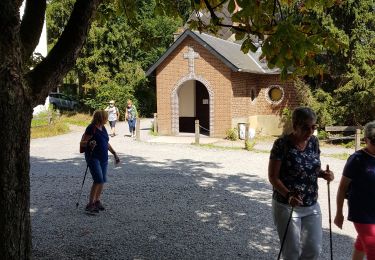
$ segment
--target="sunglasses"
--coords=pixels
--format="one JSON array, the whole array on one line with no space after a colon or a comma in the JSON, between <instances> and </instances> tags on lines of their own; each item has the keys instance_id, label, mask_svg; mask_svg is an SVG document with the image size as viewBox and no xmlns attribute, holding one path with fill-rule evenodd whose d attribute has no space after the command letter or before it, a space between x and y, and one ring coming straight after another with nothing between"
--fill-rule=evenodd
<instances>
[{"instance_id":1,"label":"sunglasses","mask_svg":"<svg viewBox=\"0 0 375 260\"><path fill-rule=\"evenodd\" d=\"M318 125L316 124L308 125L310 124L306 124L301 126L300 125L300 129L303 131L307 131L306 132L311 130L315 131L318 127Z\"/></svg>"}]
</instances>

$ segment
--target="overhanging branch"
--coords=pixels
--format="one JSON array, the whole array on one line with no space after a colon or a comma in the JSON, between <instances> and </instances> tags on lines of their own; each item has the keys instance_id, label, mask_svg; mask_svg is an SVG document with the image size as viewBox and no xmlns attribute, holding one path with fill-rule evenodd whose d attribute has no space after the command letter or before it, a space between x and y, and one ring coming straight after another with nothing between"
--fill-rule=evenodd
<instances>
[{"instance_id":1,"label":"overhanging branch","mask_svg":"<svg viewBox=\"0 0 375 260\"><path fill-rule=\"evenodd\" d=\"M26 0L26 3L22 20L20 28L20 34L22 53L22 57L25 62L30 56L31 56L37 45L39 41L40 36L42 32L44 22L46 6L46 0Z\"/></svg>"},{"instance_id":2,"label":"overhanging branch","mask_svg":"<svg viewBox=\"0 0 375 260\"><path fill-rule=\"evenodd\" d=\"M75 4L69 20L60 38L44 60L36 66L33 70L29 72L26 78L32 90L35 103L43 102L49 91L60 83L64 77L74 65L86 39L94 14L102 0L77 0Z\"/></svg>"}]
</instances>

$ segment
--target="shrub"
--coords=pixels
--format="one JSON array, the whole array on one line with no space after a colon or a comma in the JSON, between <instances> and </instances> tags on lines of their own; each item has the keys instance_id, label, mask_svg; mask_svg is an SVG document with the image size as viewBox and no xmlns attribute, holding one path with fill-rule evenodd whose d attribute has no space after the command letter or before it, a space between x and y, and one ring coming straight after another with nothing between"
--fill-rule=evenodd
<instances>
[{"instance_id":1,"label":"shrub","mask_svg":"<svg viewBox=\"0 0 375 260\"><path fill-rule=\"evenodd\" d=\"M324 140L328 139L329 135L329 133L323 130L319 130L321 131L318 131L318 136L317 136L319 140Z\"/></svg>"},{"instance_id":2,"label":"shrub","mask_svg":"<svg viewBox=\"0 0 375 260\"><path fill-rule=\"evenodd\" d=\"M292 126L292 111L290 110L291 109L285 108L282 110L281 121L283 124L283 133L286 134L291 133L293 129Z\"/></svg>"},{"instance_id":3,"label":"shrub","mask_svg":"<svg viewBox=\"0 0 375 260\"><path fill-rule=\"evenodd\" d=\"M249 151L255 150L254 149L254 147L256 143L254 140L246 140L245 143L245 149Z\"/></svg>"},{"instance_id":4,"label":"shrub","mask_svg":"<svg viewBox=\"0 0 375 260\"><path fill-rule=\"evenodd\" d=\"M156 136L158 135L157 131L155 131L154 127L154 123L151 123L150 132L151 135Z\"/></svg>"},{"instance_id":5,"label":"shrub","mask_svg":"<svg viewBox=\"0 0 375 260\"><path fill-rule=\"evenodd\" d=\"M355 146L355 141L353 140L351 141L343 144L343 146L346 148L354 148Z\"/></svg>"},{"instance_id":6,"label":"shrub","mask_svg":"<svg viewBox=\"0 0 375 260\"><path fill-rule=\"evenodd\" d=\"M239 140L238 139L238 129L236 128L230 128L232 129L228 129L226 132L226 139L233 141Z\"/></svg>"}]
</instances>

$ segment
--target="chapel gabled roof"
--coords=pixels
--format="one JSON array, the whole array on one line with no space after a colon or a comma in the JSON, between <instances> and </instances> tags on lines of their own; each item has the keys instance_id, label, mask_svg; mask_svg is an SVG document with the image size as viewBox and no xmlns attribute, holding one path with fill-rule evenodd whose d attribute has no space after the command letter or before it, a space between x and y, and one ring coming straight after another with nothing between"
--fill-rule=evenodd
<instances>
[{"instance_id":1,"label":"chapel gabled roof","mask_svg":"<svg viewBox=\"0 0 375 260\"><path fill-rule=\"evenodd\" d=\"M196 32L186 29L179 37L157 61L146 71L146 76L149 76L187 37L191 37L209 51L213 55L221 61L233 71L238 72L246 72L258 74L279 74L279 69L274 69L272 70L268 68L266 62L259 61L260 52L253 53L250 50L248 54L244 54L241 50L241 45L231 41L222 39L203 33Z\"/></svg>"}]
</instances>

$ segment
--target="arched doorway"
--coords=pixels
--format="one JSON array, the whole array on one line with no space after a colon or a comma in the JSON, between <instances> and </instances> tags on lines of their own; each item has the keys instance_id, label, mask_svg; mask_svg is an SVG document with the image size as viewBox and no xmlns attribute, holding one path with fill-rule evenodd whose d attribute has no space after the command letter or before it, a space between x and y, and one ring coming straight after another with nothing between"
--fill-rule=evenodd
<instances>
[{"instance_id":1,"label":"arched doorway","mask_svg":"<svg viewBox=\"0 0 375 260\"><path fill-rule=\"evenodd\" d=\"M178 117L179 121L179 132L191 133L195 133L195 119L199 120L200 128L200 132L203 134L210 135L210 96L208 91L204 84L199 81L195 80L190 80L183 83L178 89L178 95L179 113Z\"/></svg>"}]
</instances>

